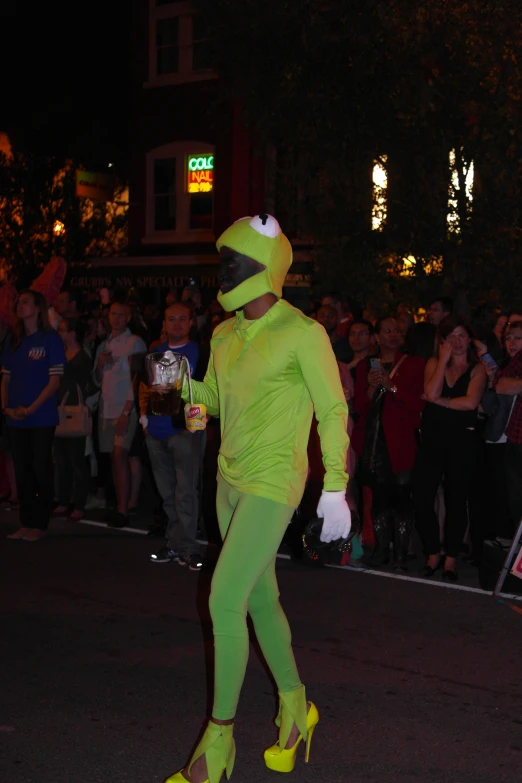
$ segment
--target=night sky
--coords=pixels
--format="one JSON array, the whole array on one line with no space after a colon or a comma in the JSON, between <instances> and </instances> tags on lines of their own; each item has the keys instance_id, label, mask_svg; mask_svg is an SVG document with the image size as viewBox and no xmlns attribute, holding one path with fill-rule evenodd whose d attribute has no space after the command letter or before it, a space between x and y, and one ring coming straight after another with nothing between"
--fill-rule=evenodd
<instances>
[{"instance_id":1,"label":"night sky","mask_svg":"<svg viewBox=\"0 0 522 783\"><path fill-rule=\"evenodd\" d=\"M131 2L120 0L92 0L86 5L69 2L26 3L21 0L0 0L0 130L8 133L14 146L66 156L72 154L84 159L89 165L102 165L109 160L124 171L127 157L129 73L128 60Z\"/></svg>"}]
</instances>

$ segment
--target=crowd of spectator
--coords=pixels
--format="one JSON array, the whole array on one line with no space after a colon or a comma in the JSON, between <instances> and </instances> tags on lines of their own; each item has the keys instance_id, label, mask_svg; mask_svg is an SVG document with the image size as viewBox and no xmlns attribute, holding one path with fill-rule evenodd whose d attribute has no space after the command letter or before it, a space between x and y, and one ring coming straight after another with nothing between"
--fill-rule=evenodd
<instances>
[{"instance_id":1,"label":"crowd of spectator","mask_svg":"<svg viewBox=\"0 0 522 783\"><path fill-rule=\"evenodd\" d=\"M440 568L444 582L456 582L459 577L457 563L460 556L476 567L481 565L485 541L492 541L507 550L522 516L521 462L522 448L522 339L522 315L516 312L495 314L474 324L454 311L453 301L444 295L433 300L420 317L404 302L389 316L377 320L369 312L346 316L350 309L339 294L332 293L315 303L311 314L327 329L342 377L348 370L354 383L349 393L352 465L349 495L355 495L355 514L366 553L361 559L367 566L391 566L406 572L415 556L415 538L425 559L419 575L431 579ZM314 439L311 465L317 464L319 441Z\"/></svg>"},{"instance_id":2,"label":"crowd of spectator","mask_svg":"<svg viewBox=\"0 0 522 783\"><path fill-rule=\"evenodd\" d=\"M203 309L200 291L192 284L181 292L171 291L162 304L143 307L132 291L123 296L105 289L89 294L64 287L50 309L43 295L29 288L17 294L14 327L2 336L2 431L0 443L9 489L0 506L18 510L21 527L8 537L36 542L44 536L53 516L80 522L93 509L101 510L109 526L126 528L139 507L145 471L156 500L147 507L161 509L163 545L150 559L157 563L178 562L196 571L202 566L197 532L206 523L209 536L220 426L210 418L206 432L188 433L182 415L150 416L150 391L143 371L147 352L172 350L185 356L196 379L204 378L212 332L225 315L216 299ZM393 313L377 319L368 311L356 313L342 297L332 292L313 304L308 314L324 326L332 345L349 408L348 499L358 535L344 561L409 571L416 533L425 559L421 574L428 579L441 569L444 581L458 581L458 559L464 551L471 563L480 564L484 540L510 541L522 515L522 332L522 313L494 313L488 327L474 325L454 311L452 300L442 296L430 302L422 319L404 302ZM311 517L322 482L320 443L315 421L309 443L310 474L300 516L301 527ZM71 432L67 410L89 411L85 430Z\"/></svg>"}]
</instances>

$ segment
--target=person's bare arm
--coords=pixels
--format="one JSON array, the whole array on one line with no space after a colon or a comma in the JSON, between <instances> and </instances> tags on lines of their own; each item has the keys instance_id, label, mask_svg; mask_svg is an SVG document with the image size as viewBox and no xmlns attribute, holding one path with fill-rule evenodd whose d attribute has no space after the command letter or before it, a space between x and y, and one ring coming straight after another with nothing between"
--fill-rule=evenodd
<instances>
[{"instance_id":1,"label":"person's bare arm","mask_svg":"<svg viewBox=\"0 0 522 783\"><path fill-rule=\"evenodd\" d=\"M468 411L477 409L485 390L487 379L486 371L482 363L476 365L472 372L471 379L465 396L454 398L440 398L434 401L437 405L459 411Z\"/></svg>"},{"instance_id":2,"label":"person's bare arm","mask_svg":"<svg viewBox=\"0 0 522 783\"><path fill-rule=\"evenodd\" d=\"M522 379L513 377L502 377L497 381L496 388L497 393L505 395L517 395L522 394Z\"/></svg>"},{"instance_id":3,"label":"person's bare arm","mask_svg":"<svg viewBox=\"0 0 522 783\"><path fill-rule=\"evenodd\" d=\"M57 393L60 385L60 375L53 375L49 377L49 382L35 400L28 406L19 406L16 410L16 418L22 419L33 414L50 398Z\"/></svg>"},{"instance_id":4,"label":"person's bare arm","mask_svg":"<svg viewBox=\"0 0 522 783\"><path fill-rule=\"evenodd\" d=\"M424 394L428 402L435 402L440 398L442 391L445 377L445 373L452 351L452 345L447 341L440 346L438 359L432 356L427 362L424 375Z\"/></svg>"},{"instance_id":5,"label":"person's bare arm","mask_svg":"<svg viewBox=\"0 0 522 783\"><path fill-rule=\"evenodd\" d=\"M12 418L16 418L15 413L15 408L7 408L8 400L8 393L10 378L9 374L2 373L1 392L1 405L2 409L7 417Z\"/></svg>"}]
</instances>

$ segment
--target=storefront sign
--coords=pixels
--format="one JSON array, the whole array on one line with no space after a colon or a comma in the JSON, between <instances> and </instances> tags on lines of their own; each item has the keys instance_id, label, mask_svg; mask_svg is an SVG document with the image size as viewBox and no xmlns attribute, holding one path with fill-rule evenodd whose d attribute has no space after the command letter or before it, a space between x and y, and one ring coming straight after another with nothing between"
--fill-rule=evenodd
<instances>
[{"instance_id":1,"label":"storefront sign","mask_svg":"<svg viewBox=\"0 0 522 783\"><path fill-rule=\"evenodd\" d=\"M79 275L70 278L71 287L80 289L91 288L126 289L135 288L154 288L171 290L177 288L183 288L190 283L191 277L187 276L168 276L156 275L146 276L142 275L96 276ZM200 288L218 288L218 276L202 276L197 277Z\"/></svg>"},{"instance_id":2,"label":"storefront sign","mask_svg":"<svg viewBox=\"0 0 522 783\"><path fill-rule=\"evenodd\" d=\"M286 276L284 284L285 287L310 287L312 279L312 274L303 274L291 273Z\"/></svg>"},{"instance_id":3,"label":"storefront sign","mask_svg":"<svg viewBox=\"0 0 522 783\"><path fill-rule=\"evenodd\" d=\"M100 173L96 173L83 170L76 170L76 196L87 198L97 201L109 202L114 200L115 180L111 175Z\"/></svg>"},{"instance_id":4,"label":"storefront sign","mask_svg":"<svg viewBox=\"0 0 522 783\"><path fill-rule=\"evenodd\" d=\"M70 278L70 285L74 288L100 288L121 289L140 288L144 289L153 288L170 290L187 286L192 278L188 276L180 275L173 276L169 275L145 275L141 274L135 275L130 274L110 275L84 275L80 274ZM293 273L286 276L284 286L292 288L310 287L312 276L308 274L299 274ZM207 288L218 289L219 283L217 275L199 275L195 273L199 288Z\"/></svg>"},{"instance_id":5,"label":"storefront sign","mask_svg":"<svg viewBox=\"0 0 522 783\"><path fill-rule=\"evenodd\" d=\"M187 163L187 176L188 174L187 187L189 193L207 193L213 190L213 179L214 155L189 155Z\"/></svg>"}]
</instances>

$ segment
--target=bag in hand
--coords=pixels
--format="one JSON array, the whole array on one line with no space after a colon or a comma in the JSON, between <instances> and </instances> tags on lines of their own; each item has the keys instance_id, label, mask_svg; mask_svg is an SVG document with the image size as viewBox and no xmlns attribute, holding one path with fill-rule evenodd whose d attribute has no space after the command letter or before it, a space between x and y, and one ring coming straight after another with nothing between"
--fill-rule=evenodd
<instances>
[{"instance_id":1,"label":"bag in hand","mask_svg":"<svg viewBox=\"0 0 522 783\"><path fill-rule=\"evenodd\" d=\"M67 405L66 402L70 392L67 392L58 408L59 416L60 421L55 431L55 436L65 438L85 437L92 434L92 420L89 408L84 402L79 386L77 384L78 396L78 405Z\"/></svg>"},{"instance_id":2,"label":"bag in hand","mask_svg":"<svg viewBox=\"0 0 522 783\"><path fill-rule=\"evenodd\" d=\"M322 542L320 539L324 519L315 517L308 522L302 534L303 549L305 556L305 560L309 565L322 566L326 563L335 564L340 564L343 555L347 552L351 552L352 546L352 540L354 536L360 534L360 523L357 513L352 516L352 527L346 539L341 538L330 542Z\"/></svg>"}]
</instances>

